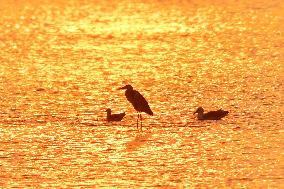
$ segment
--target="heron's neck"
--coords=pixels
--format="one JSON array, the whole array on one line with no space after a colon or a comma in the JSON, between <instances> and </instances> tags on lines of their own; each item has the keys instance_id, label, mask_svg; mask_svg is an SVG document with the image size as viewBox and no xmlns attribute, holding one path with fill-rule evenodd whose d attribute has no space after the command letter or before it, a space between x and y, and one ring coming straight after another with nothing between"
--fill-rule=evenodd
<instances>
[{"instance_id":1,"label":"heron's neck","mask_svg":"<svg viewBox=\"0 0 284 189\"><path fill-rule=\"evenodd\" d=\"M125 95L130 94L132 94L133 90L134 89L128 89L125 91Z\"/></svg>"},{"instance_id":2,"label":"heron's neck","mask_svg":"<svg viewBox=\"0 0 284 189\"><path fill-rule=\"evenodd\" d=\"M111 112L107 112L107 118L110 118L111 116Z\"/></svg>"},{"instance_id":3,"label":"heron's neck","mask_svg":"<svg viewBox=\"0 0 284 189\"><path fill-rule=\"evenodd\" d=\"M126 91L130 92L133 91L133 88L128 88Z\"/></svg>"}]
</instances>

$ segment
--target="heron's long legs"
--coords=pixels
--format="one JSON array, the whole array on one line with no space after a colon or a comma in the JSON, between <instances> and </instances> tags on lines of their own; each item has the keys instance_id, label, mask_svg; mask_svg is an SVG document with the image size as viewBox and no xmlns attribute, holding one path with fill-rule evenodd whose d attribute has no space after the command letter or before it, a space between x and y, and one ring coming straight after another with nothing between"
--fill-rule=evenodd
<instances>
[{"instance_id":1,"label":"heron's long legs","mask_svg":"<svg viewBox=\"0 0 284 189\"><path fill-rule=\"evenodd\" d=\"M137 129L139 129L139 119L140 121L140 128L142 131L142 116L140 112L138 112L137 123Z\"/></svg>"}]
</instances>

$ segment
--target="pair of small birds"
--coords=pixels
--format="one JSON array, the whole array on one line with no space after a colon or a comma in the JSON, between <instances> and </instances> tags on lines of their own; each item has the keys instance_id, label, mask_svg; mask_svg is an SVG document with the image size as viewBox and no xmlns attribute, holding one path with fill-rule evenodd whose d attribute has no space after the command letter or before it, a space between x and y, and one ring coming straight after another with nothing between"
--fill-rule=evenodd
<instances>
[{"instance_id":1,"label":"pair of small birds","mask_svg":"<svg viewBox=\"0 0 284 189\"><path fill-rule=\"evenodd\" d=\"M142 127L142 117L141 113L144 112L152 116L153 114L152 110L150 108L148 103L144 97L130 85L125 86L117 89L124 90L122 89L126 90L125 95L128 101L132 104L134 108L138 113L137 124L137 129L138 127L138 121L140 118L141 129ZM230 112L220 109L216 111L212 111L205 113L204 112L204 108L200 107L193 113L196 114L197 112L197 116L198 120L219 120L227 115ZM115 114L111 114L111 109L106 109L107 115L107 121L121 121L125 115L125 113Z\"/></svg>"}]
</instances>

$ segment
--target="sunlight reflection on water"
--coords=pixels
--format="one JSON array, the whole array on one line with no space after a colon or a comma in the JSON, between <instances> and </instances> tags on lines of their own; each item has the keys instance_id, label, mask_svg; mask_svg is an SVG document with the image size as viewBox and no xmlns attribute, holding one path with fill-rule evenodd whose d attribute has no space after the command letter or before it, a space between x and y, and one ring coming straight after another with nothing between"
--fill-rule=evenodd
<instances>
[{"instance_id":1,"label":"sunlight reflection on water","mask_svg":"<svg viewBox=\"0 0 284 189\"><path fill-rule=\"evenodd\" d=\"M1 43L1 70L0 171L0 186L5 188L10 187L115 187L119 188L132 187L163 187L167 188L212 187L254 188L263 187L283 187L282 127L283 123L283 38L281 24L283 2L276 0L266 4L257 1L253 3L241 2L238 7L233 2L225 3L221 1L199 1L174 3L170 1L164 2L153 1L129 3L125 1L114 1L110 3L85 1L81 4L76 1L61 1L40 3L19 1L12 6L6 3L0 19ZM123 92L116 89L129 83L145 96L154 112L154 116L143 115L143 132L136 131L136 112L126 100ZM192 114L199 105L208 110L223 108L231 113L221 121L197 121ZM120 123L106 123L105 108L111 108L116 112L126 112L126 118Z\"/></svg>"}]
</instances>

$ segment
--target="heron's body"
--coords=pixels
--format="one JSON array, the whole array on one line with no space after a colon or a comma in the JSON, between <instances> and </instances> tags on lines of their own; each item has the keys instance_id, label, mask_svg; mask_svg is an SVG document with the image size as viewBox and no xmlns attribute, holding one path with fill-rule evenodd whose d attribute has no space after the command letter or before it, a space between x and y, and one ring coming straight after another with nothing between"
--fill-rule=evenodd
<instances>
[{"instance_id":1,"label":"heron's body","mask_svg":"<svg viewBox=\"0 0 284 189\"><path fill-rule=\"evenodd\" d=\"M148 104L148 103L144 97L137 91L132 89L133 90L127 90L125 91L125 95L128 101L133 105L134 109L138 112L144 112L150 115L153 115L153 113Z\"/></svg>"},{"instance_id":2,"label":"heron's body","mask_svg":"<svg viewBox=\"0 0 284 189\"><path fill-rule=\"evenodd\" d=\"M223 111L225 110L220 109L216 111L210 111L206 113L204 113L204 109L201 107L199 107L194 113L194 114L197 113L197 116L198 120L219 120L227 115L228 115L229 112L227 111Z\"/></svg>"},{"instance_id":3,"label":"heron's body","mask_svg":"<svg viewBox=\"0 0 284 189\"><path fill-rule=\"evenodd\" d=\"M131 85L127 85L118 89L126 89L125 94L126 97L129 102L133 105L134 109L138 112L137 126L138 128L138 120L140 117L141 125L141 129L142 127L142 117L141 112L144 112L152 116L153 114L153 113L147 101L146 100L138 91L134 90L132 86Z\"/></svg>"},{"instance_id":4,"label":"heron's body","mask_svg":"<svg viewBox=\"0 0 284 189\"><path fill-rule=\"evenodd\" d=\"M115 121L121 121L125 115L125 112L117 114L113 114L111 113L111 109L108 108L106 111L107 113L107 120L108 122Z\"/></svg>"}]
</instances>

